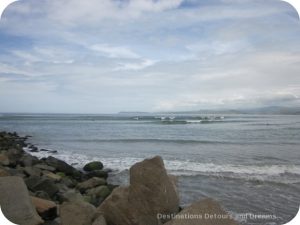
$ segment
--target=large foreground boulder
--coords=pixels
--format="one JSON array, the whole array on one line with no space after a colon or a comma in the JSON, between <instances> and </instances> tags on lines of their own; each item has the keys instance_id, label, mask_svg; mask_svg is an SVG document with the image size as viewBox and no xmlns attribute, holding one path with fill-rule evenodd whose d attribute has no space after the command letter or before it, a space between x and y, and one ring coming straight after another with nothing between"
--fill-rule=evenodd
<instances>
[{"instance_id":1,"label":"large foreground boulder","mask_svg":"<svg viewBox=\"0 0 300 225\"><path fill-rule=\"evenodd\" d=\"M92 225L107 225L105 218L104 219L103 215L99 215L94 221Z\"/></svg>"},{"instance_id":2,"label":"large foreground boulder","mask_svg":"<svg viewBox=\"0 0 300 225\"><path fill-rule=\"evenodd\" d=\"M117 187L108 198L102 203L98 209L99 212L103 214L108 224L136 225L160 225L164 221L157 218L157 214L176 214L179 209L179 198L173 181L169 177L164 166L162 158L157 156L151 159L147 159L131 167L130 172L130 187Z\"/></svg>"},{"instance_id":3,"label":"large foreground boulder","mask_svg":"<svg viewBox=\"0 0 300 225\"><path fill-rule=\"evenodd\" d=\"M217 202L211 199L204 199L206 200L199 201L186 208L174 217L174 219L166 223L165 225L237 225L237 224L228 213L225 212ZM167 216L163 214L159 214L158 217L162 218Z\"/></svg>"},{"instance_id":4,"label":"large foreground boulder","mask_svg":"<svg viewBox=\"0 0 300 225\"><path fill-rule=\"evenodd\" d=\"M7 177L0 177L0 201L1 209L6 218L12 222L19 225L38 225L43 223L43 221L37 213L30 199L28 191L24 182L21 177L9 176Z\"/></svg>"},{"instance_id":5,"label":"large foreground boulder","mask_svg":"<svg viewBox=\"0 0 300 225\"><path fill-rule=\"evenodd\" d=\"M96 208L92 205L86 202L76 201L74 202L66 202L61 205L60 210L61 225L91 225L95 217L96 212Z\"/></svg>"},{"instance_id":6,"label":"large foreground boulder","mask_svg":"<svg viewBox=\"0 0 300 225\"><path fill-rule=\"evenodd\" d=\"M174 177L170 178L164 166L163 161L161 157L155 157L152 159L147 159L141 162L137 163L130 168L130 187L129 198L133 199L137 199L137 203L142 207L145 205L149 205L149 212L156 216L157 213L163 213L170 214L178 212L179 208L179 198L174 181Z\"/></svg>"}]
</instances>

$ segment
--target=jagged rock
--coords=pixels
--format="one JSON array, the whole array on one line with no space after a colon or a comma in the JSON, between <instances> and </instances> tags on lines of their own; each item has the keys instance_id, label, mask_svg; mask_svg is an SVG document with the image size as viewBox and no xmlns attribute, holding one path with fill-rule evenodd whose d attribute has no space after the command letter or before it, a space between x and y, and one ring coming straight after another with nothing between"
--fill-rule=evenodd
<instances>
[{"instance_id":1,"label":"jagged rock","mask_svg":"<svg viewBox=\"0 0 300 225\"><path fill-rule=\"evenodd\" d=\"M93 161L95 162L91 162L87 164L83 167L83 170L89 172L89 171L102 170L103 168L103 164L99 161Z\"/></svg>"},{"instance_id":2,"label":"jagged rock","mask_svg":"<svg viewBox=\"0 0 300 225\"><path fill-rule=\"evenodd\" d=\"M108 224L115 224L120 225L118 224L127 225L143 225L140 223L138 223L138 209L134 207L136 206L131 205L131 201L128 196L129 196L129 187L119 187L115 189L114 189L112 193L97 209L97 211L104 215L105 219Z\"/></svg>"},{"instance_id":3,"label":"jagged rock","mask_svg":"<svg viewBox=\"0 0 300 225\"><path fill-rule=\"evenodd\" d=\"M30 152L35 152L33 153L38 152L39 152L38 148L32 145L30 146L29 147L30 151L29 149Z\"/></svg>"},{"instance_id":4,"label":"jagged rock","mask_svg":"<svg viewBox=\"0 0 300 225\"><path fill-rule=\"evenodd\" d=\"M31 167L25 167L23 170L26 175L29 176L35 176L39 177L41 174L41 170L39 168Z\"/></svg>"},{"instance_id":5,"label":"jagged rock","mask_svg":"<svg viewBox=\"0 0 300 225\"><path fill-rule=\"evenodd\" d=\"M70 188L74 188L77 184L78 183L74 180L68 177L63 177L61 181L61 183L65 185Z\"/></svg>"},{"instance_id":6,"label":"jagged rock","mask_svg":"<svg viewBox=\"0 0 300 225\"><path fill-rule=\"evenodd\" d=\"M42 225L61 225L59 221L54 220L52 221L47 221Z\"/></svg>"},{"instance_id":7,"label":"jagged rock","mask_svg":"<svg viewBox=\"0 0 300 225\"><path fill-rule=\"evenodd\" d=\"M77 173L77 171L76 169L65 162L54 157L50 156L49 157L45 159L45 161L48 165L53 167L57 169L56 170L64 173L68 175L72 175L76 173Z\"/></svg>"},{"instance_id":8,"label":"jagged rock","mask_svg":"<svg viewBox=\"0 0 300 225\"><path fill-rule=\"evenodd\" d=\"M7 170L11 175L12 176L18 176L24 178L26 177L24 173L23 172L23 168L21 168L17 166L16 168L7 168Z\"/></svg>"},{"instance_id":9,"label":"jagged rock","mask_svg":"<svg viewBox=\"0 0 300 225\"><path fill-rule=\"evenodd\" d=\"M70 190L67 186L61 183L56 183L57 186L59 190L58 194L59 193L64 193Z\"/></svg>"},{"instance_id":10,"label":"jagged rock","mask_svg":"<svg viewBox=\"0 0 300 225\"><path fill-rule=\"evenodd\" d=\"M211 199L204 199L206 200L199 201L184 209L178 214L176 216L174 219L166 223L165 225L237 225L237 222L233 220L229 214L225 212L217 202ZM198 218L190 219L192 218L188 218L184 217L187 215L197 215ZM164 215L158 215L158 217L162 217Z\"/></svg>"},{"instance_id":11,"label":"jagged rock","mask_svg":"<svg viewBox=\"0 0 300 225\"><path fill-rule=\"evenodd\" d=\"M16 224L23 225L38 225L43 223L43 221L37 213L30 199L28 191L24 182L20 177L11 176L9 177L0 177L0 201L1 209L6 218L12 222Z\"/></svg>"},{"instance_id":12,"label":"jagged rock","mask_svg":"<svg viewBox=\"0 0 300 225\"><path fill-rule=\"evenodd\" d=\"M28 188L29 189L34 192L38 191L42 191L46 192L49 196L51 199L59 190L56 184L51 180L46 178L33 176L26 179L25 178L25 182Z\"/></svg>"},{"instance_id":13,"label":"jagged rock","mask_svg":"<svg viewBox=\"0 0 300 225\"><path fill-rule=\"evenodd\" d=\"M66 174L62 172L57 172L56 174L63 178L66 177Z\"/></svg>"},{"instance_id":14,"label":"jagged rock","mask_svg":"<svg viewBox=\"0 0 300 225\"><path fill-rule=\"evenodd\" d=\"M95 170L93 171L92 171L86 174L86 176L89 178L94 177L105 178L105 180L108 176L108 172L103 170Z\"/></svg>"},{"instance_id":15,"label":"jagged rock","mask_svg":"<svg viewBox=\"0 0 300 225\"><path fill-rule=\"evenodd\" d=\"M82 195L74 190L69 190L69 191L62 193L59 194L59 201L62 202L73 202L80 201L80 202L84 201L84 199Z\"/></svg>"},{"instance_id":16,"label":"jagged rock","mask_svg":"<svg viewBox=\"0 0 300 225\"><path fill-rule=\"evenodd\" d=\"M39 182L41 178L38 176L31 176L31 177L24 179L26 185L28 189L32 191L35 185Z\"/></svg>"},{"instance_id":17,"label":"jagged rock","mask_svg":"<svg viewBox=\"0 0 300 225\"><path fill-rule=\"evenodd\" d=\"M98 198L99 197L103 198L103 199L107 197L110 193L111 192L107 186L103 185L92 189L90 189L87 191L87 195L90 195Z\"/></svg>"},{"instance_id":18,"label":"jagged rock","mask_svg":"<svg viewBox=\"0 0 300 225\"><path fill-rule=\"evenodd\" d=\"M83 197L84 201L89 203L96 207L98 207L104 200L105 199L101 197L97 197L89 195L84 195Z\"/></svg>"},{"instance_id":19,"label":"jagged rock","mask_svg":"<svg viewBox=\"0 0 300 225\"><path fill-rule=\"evenodd\" d=\"M57 217L57 205L52 201L47 200L35 197L31 197L32 202L36 209L36 210L41 217L46 220L51 220Z\"/></svg>"},{"instance_id":20,"label":"jagged rock","mask_svg":"<svg viewBox=\"0 0 300 225\"><path fill-rule=\"evenodd\" d=\"M91 225L93 221L96 211L95 207L89 203L76 201L74 202L64 202L60 207L60 211L61 225Z\"/></svg>"},{"instance_id":21,"label":"jagged rock","mask_svg":"<svg viewBox=\"0 0 300 225\"><path fill-rule=\"evenodd\" d=\"M2 177L11 176L11 175L8 170L4 169L5 168L0 168L0 177Z\"/></svg>"},{"instance_id":22,"label":"jagged rock","mask_svg":"<svg viewBox=\"0 0 300 225\"><path fill-rule=\"evenodd\" d=\"M20 148L11 148L7 151L7 155L9 159L11 167L12 166L16 166L18 161L20 160L23 155L24 151Z\"/></svg>"},{"instance_id":23,"label":"jagged rock","mask_svg":"<svg viewBox=\"0 0 300 225\"><path fill-rule=\"evenodd\" d=\"M131 167L130 172L130 187L121 187L115 188L110 196L102 203L98 209L99 212L103 214L108 224L137 225L158 225L163 222L156 218L158 213L167 214L174 214L178 212L179 208L179 198L173 181L171 181L166 171L162 158L157 156L151 159L147 159Z\"/></svg>"},{"instance_id":24,"label":"jagged rock","mask_svg":"<svg viewBox=\"0 0 300 225\"><path fill-rule=\"evenodd\" d=\"M34 165L39 163L40 160L36 157L29 154L24 154L20 159L19 161L22 166L26 167L30 167Z\"/></svg>"},{"instance_id":25,"label":"jagged rock","mask_svg":"<svg viewBox=\"0 0 300 225\"><path fill-rule=\"evenodd\" d=\"M119 185L111 184L107 184L107 186L110 190L112 192L115 188L119 187Z\"/></svg>"},{"instance_id":26,"label":"jagged rock","mask_svg":"<svg viewBox=\"0 0 300 225\"><path fill-rule=\"evenodd\" d=\"M46 165L47 164L37 164L33 166L42 170L46 170L52 172L54 172L56 169L54 167Z\"/></svg>"},{"instance_id":27,"label":"jagged rock","mask_svg":"<svg viewBox=\"0 0 300 225\"><path fill-rule=\"evenodd\" d=\"M84 197L85 200L90 203L97 207L100 205L111 192L109 188L107 186L103 185L92 189L87 190L87 192L85 196Z\"/></svg>"},{"instance_id":28,"label":"jagged rock","mask_svg":"<svg viewBox=\"0 0 300 225\"><path fill-rule=\"evenodd\" d=\"M5 166L9 166L10 164L10 163L9 159L7 155L2 153L1 155L0 153L0 165Z\"/></svg>"},{"instance_id":29,"label":"jagged rock","mask_svg":"<svg viewBox=\"0 0 300 225\"><path fill-rule=\"evenodd\" d=\"M42 151L54 154L59 152L56 150L40 149L40 151Z\"/></svg>"},{"instance_id":30,"label":"jagged rock","mask_svg":"<svg viewBox=\"0 0 300 225\"><path fill-rule=\"evenodd\" d=\"M77 184L77 189L81 191L81 192L85 192L88 188L89 189L93 188L97 186L104 185L106 184L106 180L102 178L94 177L88 180Z\"/></svg>"},{"instance_id":31,"label":"jagged rock","mask_svg":"<svg viewBox=\"0 0 300 225\"><path fill-rule=\"evenodd\" d=\"M99 215L94 221L92 224L93 225L107 225L106 221L103 215Z\"/></svg>"},{"instance_id":32,"label":"jagged rock","mask_svg":"<svg viewBox=\"0 0 300 225\"><path fill-rule=\"evenodd\" d=\"M47 200L51 200L51 199L47 193L43 191L38 191L34 193L33 196Z\"/></svg>"},{"instance_id":33,"label":"jagged rock","mask_svg":"<svg viewBox=\"0 0 300 225\"><path fill-rule=\"evenodd\" d=\"M60 176L49 171L43 171L43 176L44 176L56 182L62 181L61 180L62 178Z\"/></svg>"}]
</instances>

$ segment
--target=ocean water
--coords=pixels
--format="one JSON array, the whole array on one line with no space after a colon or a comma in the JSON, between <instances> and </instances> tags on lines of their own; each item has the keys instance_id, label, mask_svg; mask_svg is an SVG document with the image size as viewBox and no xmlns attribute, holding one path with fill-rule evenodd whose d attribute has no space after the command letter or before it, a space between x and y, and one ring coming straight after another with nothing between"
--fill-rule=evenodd
<instances>
[{"instance_id":1,"label":"ocean water","mask_svg":"<svg viewBox=\"0 0 300 225\"><path fill-rule=\"evenodd\" d=\"M81 167L87 162L93 160L101 160L106 167L113 169L111 181L118 184L128 184L128 169L136 162L157 155L161 155L169 172L178 176L181 203L184 207L199 199L210 197L220 201L226 210L230 212L243 224L259 224L278 225L290 221L297 213L300 202L300 116L250 115L208 115L186 114L155 115L151 114L136 115L123 113L114 115L92 115L0 114L0 130L15 131L22 135L31 135L30 142L41 148L59 150L55 157L63 159L77 167ZM42 158L48 153L35 153Z\"/></svg>"}]
</instances>

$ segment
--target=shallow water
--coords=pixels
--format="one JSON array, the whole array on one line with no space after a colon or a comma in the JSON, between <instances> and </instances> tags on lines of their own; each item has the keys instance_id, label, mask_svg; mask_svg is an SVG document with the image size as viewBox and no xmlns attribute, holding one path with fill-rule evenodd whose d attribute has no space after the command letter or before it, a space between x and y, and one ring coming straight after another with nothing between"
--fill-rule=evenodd
<instances>
[{"instance_id":1,"label":"shallow water","mask_svg":"<svg viewBox=\"0 0 300 225\"><path fill-rule=\"evenodd\" d=\"M128 168L136 162L148 157L159 155L163 156L167 168L171 174L179 175L179 185L182 205L187 205L195 200L207 197L211 197L221 201L225 208L237 216L240 221L246 224L279 224L286 223L294 217L299 207L300 197L300 116L218 115L158 115L146 114L142 116L121 114L117 115L53 115L5 114L0 117L0 130L15 131L22 135L32 135L31 142L41 148L54 149L60 151L56 156L80 167L87 161L99 159L104 162L105 166L114 169L114 174L111 179L118 183L126 183L128 176ZM276 219L247 219L241 217L243 213L261 214L276 216ZM40 156L46 153L36 153Z\"/></svg>"}]
</instances>

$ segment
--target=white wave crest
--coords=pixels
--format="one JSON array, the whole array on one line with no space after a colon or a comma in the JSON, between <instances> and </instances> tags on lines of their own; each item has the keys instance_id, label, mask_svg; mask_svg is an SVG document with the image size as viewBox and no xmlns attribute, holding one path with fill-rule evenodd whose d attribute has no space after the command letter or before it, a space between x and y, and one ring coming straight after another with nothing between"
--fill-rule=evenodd
<instances>
[{"instance_id":1,"label":"white wave crest","mask_svg":"<svg viewBox=\"0 0 300 225\"><path fill-rule=\"evenodd\" d=\"M243 165L225 164L203 163L191 161L171 160L164 160L165 165L169 173L180 176L195 176L199 175L214 176L236 178L260 180L275 181L277 182L281 180L284 183L291 183L300 182L300 165ZM54 156L71 164L78 168L82 168L88 162L101 160L106 168L109 168L116 172L127 170L134 164L143 160L145 158L125 157L102 157L104 158L74 153L61 153L59 154L55 154ZM34 153L30 153L40 158L54 154L47 152L38 152ZM288 174L294 175L297 178L289 179L282 179Z\"/></svg>"}]
</instances>

